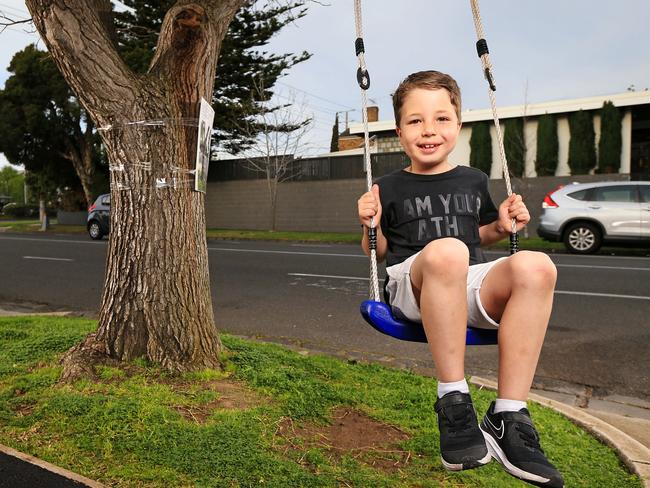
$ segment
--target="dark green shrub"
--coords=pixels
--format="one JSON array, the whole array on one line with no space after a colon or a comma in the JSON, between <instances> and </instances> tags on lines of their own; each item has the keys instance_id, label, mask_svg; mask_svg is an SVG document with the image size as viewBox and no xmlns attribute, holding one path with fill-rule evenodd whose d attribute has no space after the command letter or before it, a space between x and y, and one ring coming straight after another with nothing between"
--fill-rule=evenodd
<instances>
[{"instance_id":1,"label":"dark green shrub","mask_svg":"<svg viewBox=\"0 0 650 488\"><path fill-rule=\"evenodd\" d=\"M520 177L524 174L525 166L525 156L526 148L524 134L524 126L522 118L506 119L504 125L504 146L509 170L511 175L515 177Z\"/></svg>"},{"instance_id":2,"label":"dark green shrub","mask_svg":"<svg viewBox=\"0 0 650 488\"><path fill-rule=\"evenodd\" d=\"M4 215L14 218L26 218L37 217L39 214L39 210L38 206L30 205L26 205L13 202L9 203L3 207L2 211Z\"/></svg>"},{"instance_id":3,"label":"dark green shrub","mask_svg":"<svg viewBox=\"0 0 650 488\"><path fill-rule=\"evenodd\" d=\"M597 162L595 146L595 133L593 125L593 118L591 113L580 110L570 115L569 120L570 133L569 152L569 158L568 163L571 169L571 175L588 174L591 169L595 167Z\"/></svg>"},{"instance_id":4,"label":"dark green shrub","mask_svg":"<svg viewBox=\"0 0 650 488\"><path fill-rule=\"evenodd\" d=\"M622 148L622 138L621 131L622 125L620 113L611 101L605 101L601 110L601 132L598 147L598 162L597 173L613 173L617 171L620 165L621 152Z\"/></svg>"},{"instance_id":5,"label":"dark green shrub","mask_svg":"<svg viewBox=\"0 0 650 488\"><path fill-rule=\"evenodd\" d=\"M559 143L557 131L557 120L552 114L545 114L538 118L537 135L536 156L535 165L537 176L554 176L559 160Z\"/></svg>"},{"instance_id":6,"label":"dark green shrub","mask_svg":"<svg viewBox=\"0 0 650 488\"><path fill-rule=\"evenodd\" d=\"M470 166L477 168L484 172L489 176L492 164L492 144L490 132L490 123L486 121L472 124L472 131L470 139Z\"/></svg>"}]
</instances>

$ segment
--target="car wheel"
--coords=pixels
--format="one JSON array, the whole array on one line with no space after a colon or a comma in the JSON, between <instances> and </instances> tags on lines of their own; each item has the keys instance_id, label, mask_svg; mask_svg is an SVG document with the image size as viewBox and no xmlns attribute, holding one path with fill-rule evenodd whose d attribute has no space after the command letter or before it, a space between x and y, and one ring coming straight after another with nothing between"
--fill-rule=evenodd
<instances>
[{"instance_id":1,"label":"car wheel","mask_svg":"<svg viewBox=\"0 0 650 488\"><path fill-rule=\"evenodd\" d=\"M586 254L595 253L601 247L602 239L601 233L598 227L590 223L583 222L571 224L564 233L564 243L566 247L570 252L580 254Z\"/></svg>"},{"instance_id":2,"label":"car wheel","mask_svg":"<svg viewBox=\"0 0 650 488\"><path fill-rule=\"evenodd\" d=\"M95 240L101 240L103 236L99 223L96 221L92 221L88 226L88 232L91 238Z\"/></svg>"}]
</instances>

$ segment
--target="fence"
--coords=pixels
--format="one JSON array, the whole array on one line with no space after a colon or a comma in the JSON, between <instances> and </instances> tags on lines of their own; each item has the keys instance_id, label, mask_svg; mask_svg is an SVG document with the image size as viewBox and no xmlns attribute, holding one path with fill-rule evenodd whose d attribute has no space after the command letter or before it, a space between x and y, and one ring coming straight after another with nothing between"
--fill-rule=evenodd
<instances>
[{"instance_id":1,"label":"fence","mask_svg":"<svg viewBox=\"0 0 650 488\"><path fill-rule=\"evenodd\" d=\"M287 166L285 174L290 175L289 181L310 181L350 179L365 178L363 155L352 155L350 156L305 158L292 160ZM210 163L208 181L226 181L266 179L265 172L255 169L244 159L215 160ZM383 175L404 167L410 163L405 153L380 153L371 155L372 170L375 177Z\"/></svg>"}]
</instances>

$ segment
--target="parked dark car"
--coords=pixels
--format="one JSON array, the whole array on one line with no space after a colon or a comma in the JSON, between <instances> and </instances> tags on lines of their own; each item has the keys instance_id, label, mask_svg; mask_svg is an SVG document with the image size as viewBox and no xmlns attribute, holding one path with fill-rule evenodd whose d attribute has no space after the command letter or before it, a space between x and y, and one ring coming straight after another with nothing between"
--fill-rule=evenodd
<instances>
[{"instance_id":1,"label":"parked dark car","mask_svg":"<svg viewBox=\"0 0 650 488\"><path fill-rule=\"evenodd\" d=\"M617 181L566 185L548 193L542 203L543 209L540 219L540 224L537 231L539 236L547 240L564 242L566 248L571 252L581 254L595 253L603 245L633 244L650 248L650 182L646 181L623 182Z\"/></svg>"},{"instance_id":2,"label":"parked dark car","mask_svg":"<svg viewBox=\"0 0 650 488\"><path fill-rule=\"evenodd\" d=\"M87 228L90 237L95 240L101 240L103 236L109 234L110 226L110 194L101 194L88 209Z\"/></svg>"}]
</instances>

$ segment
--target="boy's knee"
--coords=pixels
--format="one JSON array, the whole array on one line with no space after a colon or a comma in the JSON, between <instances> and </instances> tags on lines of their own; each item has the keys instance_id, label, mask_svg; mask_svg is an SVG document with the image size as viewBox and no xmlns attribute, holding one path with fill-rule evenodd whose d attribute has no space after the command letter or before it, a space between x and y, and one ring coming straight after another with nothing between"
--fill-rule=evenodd
<instances>
[{"instance_id":1,"label":"boy's knee","mask_svg":"<svg viewBox=\"0 0 650 488\"><path fill-rule=\"evenodd\" d=\"M549 257L544 253L532 251L520 251L511 257L512 278L515 283L524 286L533 286L541 288L554 288L557 277L557 270L555 265Z\"/></svg>"},{"instance_id":2,"label":"boy's knee","mask_svg":"<svg viewBox=\"0 0 650 488\"><path fill-rule=\"evenodd\" d=\"M469 252L467 246L460 240L453 238L444 238L430 242L421 252L422 263L426 270L438 274L466 275L469 267Z\"/></svg>"}]
</instances>

